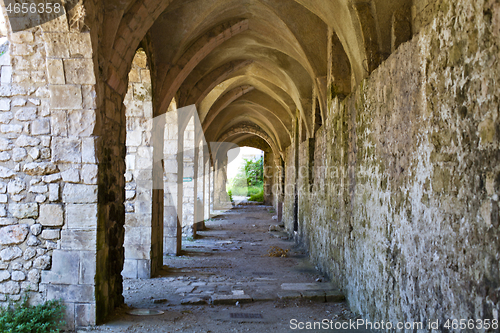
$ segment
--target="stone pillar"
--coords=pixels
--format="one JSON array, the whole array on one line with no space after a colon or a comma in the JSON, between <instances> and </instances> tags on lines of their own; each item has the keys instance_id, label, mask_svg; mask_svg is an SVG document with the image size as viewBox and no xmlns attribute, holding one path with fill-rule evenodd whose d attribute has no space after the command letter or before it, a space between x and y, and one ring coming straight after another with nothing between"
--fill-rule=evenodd
<instances>
[{"instance_id":1,"label":"stone pillar","mask_svg":"<svg viewBox=\"0 0 500 333\"><path fill-rule=\"evenodd\" d=\"M216 162L215 176L214 183L214 210L222 210L231 208L231 204L228 197L226 189L227 173L227 154L222 157L217 157Z\"/></svg>"},{"instance_id":2,"label":"stone pillar","mask_svg":"<svg viewBox=\"0 0 500 333\"><path fill-rule=\"evenodd\" d=\"M210 217L214 214L215 214L215 176L215 164L211 163L209 173L210 173L209 178L210 178L209 193L209 213Z\"/></svg>"},{"instance_id":3,"label":"stone pillar","mask_svg":"<svg viewBox=\"0 0 500 333\"><path fill-rule=\"evenodd\" d=\"M179 169L178 156L179 142L177 113L173 105L165 116L164 155L164 214L163 218L164 224L164 233L163 250L165 254L175 255L179 255L181 251L181 242L182 230L180 224L178 209L178 191Z\"/></svg>"},{"instance_id":4,"label":"stone pillar","mask_svg":"<svg viewBox=\"0 0 500 333\"><path fill-rule=\"evenodd\" d=\"M183 137L183 172L182 187L183 191L182 196L182 234L186 237L192 237L196 235L195 222L196 199L195 166L196 162L195 149L195 126L194 117L191 116L183 133L180 133L180 141Z\"/></svg>"},{"instance_id":5,"label":"stone pillar","mask_svg":"<svg viewBox=\"0 0 500 333\"><path fill-rule=\"evenodd\" d=\"M273 205L273 195L272 190L273 186L274 162L274 154L271 152L264 152L264 205Z\"/></svg>"},{"instance_id":6,"label":"stone pillar","mask_svg":"<svg viewBox=\"0 0 500 333\"><path fill-rule=\"evenodd\" d=\"M208 147L204 145L204 161L205 159L204 168L204 183L203 181L204 187L204 221L209 220L210 216L210 207L211 199L210 201L211 185L211 166L210 157L208 153ZM204 226L205 226L205 222L204 222Z\"/></svg>"},{"instance_id":7,"label":"stone pillar","mask_svg":"<svg viewBox=\"0 0 500 333\"><path fill-rule=\"evenodd\" d=\"M153 200L153 145L151 141L152 131L152 120L153 112L150 75L147 65L146 53L139 50L134 59L129 76L129 88L124 100L124 104L126 108L127 133L126 142L127 150L126 161L127 171L125 175L126 184L125 189L126 200L125 207L126 212L124 245L125 251L124 269L122 275L127 278L150 278L163 264L156 262L152 263L152 259L162 260L162 247L156 243L162 242L162 228L158 228L157 221L161 220L157 213L153 218L153 202L155 207L159 206L158 200Z\"/></svg>"},{"instance_id":8,"label":"stone pillar","mask_svg":"<svg viewBox=\"0 0 500 333\"><path fill-rule=\"evenodd\" d=\"M195 190L196 197L195 210L195 230L204 230L204 194L205 196L204 187L204 140L200 140L197 138L196 142L200 142L199 143L196 148L195 153Z\"/></svg>"}]
</instances>

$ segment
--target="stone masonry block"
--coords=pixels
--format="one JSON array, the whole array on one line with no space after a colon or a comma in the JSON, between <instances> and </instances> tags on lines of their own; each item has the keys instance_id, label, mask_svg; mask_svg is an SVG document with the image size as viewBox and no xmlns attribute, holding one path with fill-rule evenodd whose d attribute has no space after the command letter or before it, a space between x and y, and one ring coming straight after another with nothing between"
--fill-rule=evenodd
<instances>
[{"instance_id":1,"label":"stone masonry block","mask_svg":"<svg viewBox=\"0 0 500 333\"><path fill-rule=\"evenodd\" d=\"M65 229L61 231L61 250L88 251L95 251L97 245L96 240L96 231L78 230L69 229Z\"/></svg>"},{"instance_id":2,"label":"stone masonry block","mask_svg":"<svg viewBox=\"0 0 500 333\"><path fill-rule=\"evenodd\" d=\"M66 204L66 215L67 227L70 229L89 229L97 227L97 204Z\"/></svg>"},{"instance_id":3,"label":"stone masonry block","mask_svg":"<svg viewBox=\"0 0 500 333\"><path fill-rule=\"evenodd\" d=\"M49 86L51 107L55 109L81 109L83 101L81 87L76 85L53 85Z\"/></svg>"},{"instance_id":4,"label":"stone masonry block","mask_svg":"<svg viewBox=\"0 0 500 333\"><path fill-rule=\"evenodd\" d=\"M97 184L98 168L98 166L94 164L86 164L82 166L81 175L82 181L86 184Z\"/></svg>"},{"instance_id":5,"label":"stone masonry block","mask_svg":"<svg viewBox=\"0 0 500 333\"><path fill-rule=\"evenodd\" d=\"M44 35L46 50L47 57L52 58L69 58L70 54L69 55L68 38L67 33L45 33Z\"/></svg>"},{"instance_id":6,"label":"stone masonry block","mask_svg":"<svg viewBox=\"0 0 500 333\"><path fill-rule=\"evenodd\" d=\"M0 99L0 111L9 111L11 107L11 103L10 99Z\"/></svg>"},{"instance_id":7,"label":"stone masonry block","mask_svg":"<svg viewBox=\"0 0 500 333\"><path fill-rule=\"evenodd\" d=\"M92 45L91 40L90 33L72 33L68 35L69 41L69 45L71 56L76 58L80 57L87 58L92 58Z\"/></svg>"},{"instance_id":8,"label":"stone masonry block","mask_svg":"<svg viewBox=\"0 0 500 333\"><path fill-rule=\"evenodd\" d=\"M150 246L143 245L139 244L129 244L125 249L125 257L131 259L151 259L149 258L150 252Z\"/></svg>"},{"instance_id":9,"label":"stone masonry block","mask_svg":"<svg viewBox=\"0 0 500 333\"><path fill-rule=\"evenodd\" d=\"M80 254L76 251L70 251L54 250L52 256L52 266L50 271L42 271L42 283L65 284L74 285L78 284L79 278Z\"/></svg>"},{"instance_id":10,"label":"stone masonry block","mask_svg":"<svg viewBox=\"0 0 500 333\"><path fill-rule=\"evenodd\" d=\"M82 158L81 149L81 140L77 138L65 138L55 137L52 141L52 162L67 162L80 163Z\"/></svg>"},{"instance_id":11,"label":"stone masonry block","mask_svg":"<svg viewBox=\"0 0 500 333\"><path fill-rule=\"evenodd\" d=\"M147 279L151 278L151 260L138 260L137 263L137 278L142 279Z\"/></svg>"},{"instance_id":12,"label":"stone masonry block","mask_svg":"<svg viewBox=\"0 0 500 333\"><path fill-rule=\"evenodd\" d=\"M141 231L142 227L131 227L125 226L125 232L124 243L125 245L132 244L141 244Z\"/></svg>"},{"instance_id":13,"label":"stone masonry block","mask_svg":"<svg viewBox=\"0 0 500 333\"><path fill-rule=\"evenodd\" d=\"M95 281L96 267L96 251L79 251L80 256L79 279L79 284L85 284L94 285Z\"/></svg>"},{"instance_id":14,"label":"stone masonry block","mask_svg":"<svg viewBox=\"0 0 500 333\"><path fill-rule=\"evenodd\" d=\"M48 80L50 84L62 84L62 85L66 83L63 64L62 60L58 59L47 59L47 66Z\"/></svg>"},{"instance_id":15,"label":"stone masonry block","mask_svg":"<svg viewBox=\"0 0 500 333\"><path fill-rule=\"evenodd\" d=\"M38 220L39 223L44 226L61 226L64 224L63 209L62 205L58 204L42 204L40 207L40 216Z\"/></svg>"},{"instance_id":16,"label":"stone masonry block","mask_svg":"<svg viewBox=\"0 0 500 333\"><path fill-rule=\"evenodd\" d=\"M97 185L69 184L65 184L63 191L63 201L66 203L93 203L97 202Z\"/></svg>"},{"instance_id":17,"label":"stone masonry block","mask_svg":"<svg viewBox=\"0 0 500 333\"><path fill-rule=\"evenodd\" d=\"M95 148L95 139L93 138L83 138L82 141L82 162L85 163L96 163Z\"/></svg>"},{"instance_id":18,"label":"stone masonry block","mask_svg":"<svg viewBox=\"0 0 500 333\"><path fill-rule=\"evenodd\" d=\"M68 59L64 60L64 64L66 76L66 78L69 84L95 84L96 82L94 73L94 69L92 59Z\"/></svg>"},{"instance_id":19,"label":"stone masonry block","mask_svg":"<svg viewBox=\"0 0 500 333\"><path fill-rule=\"evenodd\" d=\"M58 184L49 184L49 201L53 202L56 201L60 200L60 185Z\"/></svg>"},{"instance_id":20,"label":"stone masonry block","mask_svg":"<svg viewBox=\"0 0 500 333\"><path fill-rule=\"evenodd\" d=\"M45 286L47 293L47 299L62 299L66 302L90 302L94 301L94 287L89 285L70 285L48 284Z\"/></svg>"},{"instance_id":21,"label":"stone masonry block","mask_svg":"<svg viewBox=\"0 0 500 333\"><path fill-rule=\"evenodd\" d=\"M96 309L95 303L89 303L85 304L75 304L75 321L76 327L85 327L94 326L96 323L95 317Z\"/></svg>"},{"instance_id":22,"label":"stone masonry block","mask_svg":"<svg viewBox=\"0 0 500 333\"><path fill-rule=\"evenodd\" d=\"M122 275L124 278L137 279L137 268L138 260L134 259L125 259L123 268Z\"/></svg>"},{"instance_id":23,"label":"stone masonry block","mask_svg":"<svg viewBox=\"0 0 500 333\"><path fill-rule=\"evenodd\" d=\"M54 136L67 136L68 134L67 119L67 113L68 112L64 111L53 110L51 113L51 131Z\"/></svg>"},{"instance_id":24,"label":"stone masonry block","mask_svg":"<svg viewBox=\"0 0 500 333\"><path fill-rule=\"evenodd\" d=\"M60 230L50 229L46 230L43 230L40 237L43 239L48 240L56 240L60 239Z\"/></svg>"},{"instance_id":25,"label":"stone masonry block","mask_svg":"<svg viewBox=\"0 0 500 333\"><path fill-rule=\"evenodd\" d=\"M50 134L50 120L46 118L41 118L43 119L37 119L32 122L31 127L31 134L33 135L37 135Z\"/></svg>"},{"instance_id":26,"label":"stone masonry block","mask_svg":"<svg viewBox=\"0 0 500 333\"><path fill-rule=\"evenodd\" d=\"M9 208L8 209L10 214L15 217L21 219L32 218L36 218L39 216L38 205L37 203L29 203L25 204L9 204Z\"/></svg>"},{"instance_id":27,"label":"stone masonry block","mask_svg":"<svg viewBox=\"0 0 500 333\"><path fill-rule=\"evenodd\" d=\"M76 110L68 113L68 134L71 136L80 136L80 137L84 136L86 137L92 135L94 128L96 124L96 117L95 112L91 110L87 111Z\"/></svg>"}]
</instances>

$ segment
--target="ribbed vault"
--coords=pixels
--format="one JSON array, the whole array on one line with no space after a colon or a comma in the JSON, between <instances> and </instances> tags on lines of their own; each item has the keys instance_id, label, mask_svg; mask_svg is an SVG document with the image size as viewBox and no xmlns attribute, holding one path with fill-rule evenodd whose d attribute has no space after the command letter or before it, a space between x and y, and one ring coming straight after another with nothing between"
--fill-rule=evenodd
<instances>
[{"instance_id":1,"label":"ribbed vault","mask_svg":"<svg viewBox=\"0 0 500 333\"><path fill-rule=\"evenodd\" d=\"M259 0L176 0L170 1L148 0L106 2L106 12L113 17L103 28L103 37L109 41L101 46L101 53L111 61L102 65L108 84L120 94L125 88L121 78L125 77L135 50L140 43L148 45L147 52L151 61L155 115L165 113L174 97L179 107L196 104L207 141L228 140L227 133L232 129L245 127L250 124L262 134L269 145L280 152L293 142L294 123L304 124L303 132L306 137L314 137L316 114L326 115L326 93L345 95L384 60L403 39L391 32L395 20L409 20L410 0L398 1L299 0L293 1ZM329 52L334 60L332 67L327 68ZM239 136L232 136L232 142L244 140ZM321 111L312 110L313 105Z\"/></svg>"}]
</instances>

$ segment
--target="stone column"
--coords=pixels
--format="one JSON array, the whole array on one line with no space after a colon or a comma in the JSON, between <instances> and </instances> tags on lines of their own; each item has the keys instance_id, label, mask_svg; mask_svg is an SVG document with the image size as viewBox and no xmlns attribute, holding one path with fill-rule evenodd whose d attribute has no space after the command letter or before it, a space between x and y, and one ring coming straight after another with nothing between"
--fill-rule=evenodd
<instances>
[{"instance_id":1,"label":"stone column","mask_svg":"<svg viewBox=\"0 0 500 333\"><path fill-rule=\"evenodd\" d=\"M157 212L153 216L153 206L158 207L158 195L153 194L153 145L151 141L153 118L153 112L150 75L147 65L146 55L144 51L138 51L134 59L131 71L129 75L129 87L123 103L126 107L127 135L126 141L127 151L126 159L127 171L125 175L126 184L125 188L126 200L125 206L126 212L124 249L125 247L125 258L123 276L129 278L150 278L163 264L156 262L152 263L153 258L157 260L162 260L162 249L158 250L157 242L162 242L161 235L163 231L156 222L160 219ZM154 196L156 200L152 200Z\"/></svg>"},{"instance_id":2,"label":"stone column","mask_svg":"<svg viewBox=\"0 0 500 333\"><path fill-rule=\"evenodd\" d=\"M210 217L214 214L215 214L215 187L215 164L211 163L209 173L210 173L209 178L210 178L209 195L209 213Z\"/></svg>"},{"instance_id":3,"label":"stone column","mask_svg":"<svg viewBox=\"0 0 500 333\"><path fill-rule=\"evenodd\" d=\"M204 217L203 215L204 221L209 220L210 216L210 197L211 189L210 191L212 179L211 178L211 165L210 158L208 154L208 148L206 145L204 148L204 183L203 181L204 187Z\"/></svg>"},{"instance_id":4,"label":"stone column","mask_svg":"<svg viewBox=\"0 0 500 333\"><path fill-rule=\"evenodd\" d=\"M226 189L227 173L227 155L223 155L223 157L219 156L216 160L216 166L214 184L214 210L222 210L231 208L231 204L228 197Z\"/></svg>"},{"instance_id":5,"label":"stone column","mask_svg":"<svg viewBox=\"0 0 500 333\"><path fill-rule=\"evenodd\" d=\"M272 152L264 152L264 205L273 205L273 196L272 189L273 185L274 155Z\"/></svg>"},{"instance_id":6,"label":"stone column","mask_svg":"<svg viewBox=\"0 0 500 333\"><path fill-rule=\"evenodd\" d=\"M195 229L196 231L204 229L204 148L204 141L197 138L196 142L199 142L195 150L195 193L196 197L195 206Z\"/></svg>"},{"instance_id":7,"label":"stone column","mask_svg":"<svg viewBox=\"0 0 500 333\"><path fill-rule=\"evenodd\" d=\"M182 230L180 224L178 209L178 191L179 169L178 156L179 142L177 112L171 107L165 116L165 120L164 161L164 215L163 219L164 223L164 235L163 250L165 254L176 255L180 254L181 250L181 242Z\"/></svg>"},{"instance_id":8,"label":"stone column","mask_svg":"<svg viewBox=\"0 0 500 333\"><path fill-rule=\"evenodd\" d=\"M182 186L183 190L182 199L182 234L186 237L193 237L196 233L195 224L196 202L196 197L195 166L196 162L195 149L195 126L194 117L191 116L182 136L184 144L182 152L183 152L183 173Z\"/></svg>"}]
</instances>

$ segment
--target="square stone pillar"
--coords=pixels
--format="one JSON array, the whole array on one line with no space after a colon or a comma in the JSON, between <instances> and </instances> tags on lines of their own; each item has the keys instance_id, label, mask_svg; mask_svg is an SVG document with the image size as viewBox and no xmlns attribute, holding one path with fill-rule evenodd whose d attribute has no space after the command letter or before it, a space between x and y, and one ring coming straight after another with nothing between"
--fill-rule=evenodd
<instances>
[{"instance_id":1,"label":"square stone pillar","mask_svg":"<svg viewBox=\"0 0 500 333\"><path fill-rule=\"evenodd\" d=\"M164 140L164 157L163 161L164 169L164 216L163 214L164 229L163 252L170 255L179 255L181 251L181 243L182 231L179 218L178 205L178 191L179 171L182 176L182 170L179 170L179 164L178 160L179 150L179 141L177 112L173 111L169 111L166 115L165 133ZM179 208L182 212L182 207Z\"/></svg>"},{"instance_id":2,"label":"square stone pillar","mask_svg":"<svg viewBox=\"0 0 500 333\"><path fill-rule=\"evenodd\" d=\"M191 116L183 133L179 133L179 140L183 139L183 151L182 149L183 157L183 172L182 187L183 191L182 196L182 234L186 237L193 237L196 233L195 225L196 195L196 179L195 168L197 163L195 153L196 152L195 145L195 126L194 117Z\"/></svg>"}]
</instances>

